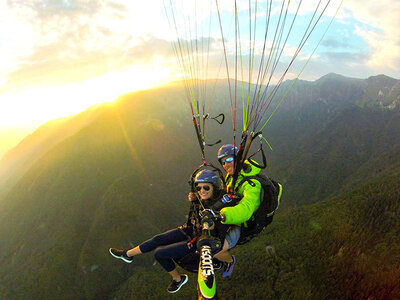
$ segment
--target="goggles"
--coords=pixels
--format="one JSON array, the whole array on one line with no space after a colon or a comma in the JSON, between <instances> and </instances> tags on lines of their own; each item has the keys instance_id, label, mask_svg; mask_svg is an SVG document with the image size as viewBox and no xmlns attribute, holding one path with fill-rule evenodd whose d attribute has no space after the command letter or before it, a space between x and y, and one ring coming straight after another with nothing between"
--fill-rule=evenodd
<instances>
[{"instance_id":1,"label":"goggles","mask_svg":"<svg viewBox=\"0 0 400 300\"><path fill-rule=\"evenodd\" d=\"M234 161L234 157L232 156L229 157L224 159L221 159L221 165L224 165L225 163L229 163Z\"/></svg>"},{"instance_id":2,"label":"goggles","mask_svg":"<svg viewBox=\"0 0 400 300\"><path fill-rule=\"evenodd\" d=\"M210 186L208 185L204 185L206 186L196 186L196 190L199 191L202 189L206 190L204 191L209 191L210 190Z\"/></svg>"}]
</instances>

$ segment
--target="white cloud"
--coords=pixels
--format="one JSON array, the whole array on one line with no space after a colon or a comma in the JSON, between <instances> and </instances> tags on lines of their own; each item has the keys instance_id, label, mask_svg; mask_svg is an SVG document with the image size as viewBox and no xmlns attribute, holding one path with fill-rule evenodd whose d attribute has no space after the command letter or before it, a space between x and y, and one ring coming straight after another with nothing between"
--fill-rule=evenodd
<instances>
[{"instance_id":1,"label":"white cloud","mask_svg":"<svg viewBox=\"0 0 400 300\"><path fill-rule=\"evenodd\" d=\"M356 27L354 33L363 38L370 48L370 57L368 61L368 65L375 69L386 68L391 69L399 74L400 70L400 36L399 32L400 24L400 2L396 0L366 1L346 0L344 6L351 12L352 16L363 24Z\"/></svg>"},{"instance_id":2,"label":"white cloud","mask_svg":"<svg viewBox=\"0 0 400 300\"><path fill-rule=\"evenodd\" d=\"M170 46L165 40L175 39L175 33L168 26L164 17L163 5L170 0L134 1L112 0L102 1L66 0L62 1L48 0L41 1L27 0L11 0L0 2L0 85L1 92L28 88L30 86L52 86L68 82L78 82L111 72L123 70L137 64L152 63L156 57L162 56L167 60L171 57ZM345 0L345 9L338 14L338 22L348 23L356 18L360 23L354 33L360 36L369 46L370 59L366 62L372 68L383 70L389 68L399 72L400 52L400 36L397 31L400 26L400 1L384 0L380 2L361 2L354 0ZM211 10L215 13L215 0L197 1L197 16L203 21ZM234 27L225 26L228 54L232 54L235 47L233 39ZM319 0L303 1L300 15L313 12ZM221 43L213 42L209 54L219 56L213 60L219 62L222 55ZM231 14L234 10L233 2L219 0L220 10ZM332 16L341 0L332 0L327 16ZM248 0L237 1L239 11L248 11ZM285 49L285 54L291 56L295 50L289 42ZM242 49L244 53L249 46L243 31ZM177 1L188 8L194 2L186 0ZM258 5L261 16L261 6L266 4L270 0L259 0ZM257 54L262 50L262 42L256 41ZM219 27L212 34L216 40L220 38ZM187 10L186 17L193 17L193 7ZM295 8L299 0L291 1L291 11ZM278 7L283 0L275 0L273 6ZM321 9L327 1L323 0ZM252 1L253 9L256 2Z\"/></svg>"},{"instance_id":3,"label":"white cloud","mask_svg":"<svg viewBox=\"0 0 400 300\"><path fill-rule=\"evenodd\" d=\"M8 72L13 70L16 68L20 58L32 53L32 47L34 44L34 31L29 21L33 17L33 13L28 9L21 9L12 14L9 13L6 1L1 1L0 4L0 68L2 71L0 76L0 80L4 80L3 76Z\"/></svg>"},{"instance_id":4,"label":"white cloud","mask_svg":"<svg viewBox=\"0 0 400 300\"><path fill-rule=\"evenodd\" d=\"M14 91L31 87L44 86L51 86L59 84L93 78L111 71L117 71L135 64L135 58L127 55L138 53L137 47L149 46L150 42L144 43L144 40L151 40L151 33L162 35L167 30L165 24L161 25L160 1L102 1L85 1L81 0L69 1L58 1L50 0L38 2L26 1L1 1L0 8L0 65L2 72L0 76L0 91ZM160 47L160 53L167 53Z\"/></svg>"}]
</instances>

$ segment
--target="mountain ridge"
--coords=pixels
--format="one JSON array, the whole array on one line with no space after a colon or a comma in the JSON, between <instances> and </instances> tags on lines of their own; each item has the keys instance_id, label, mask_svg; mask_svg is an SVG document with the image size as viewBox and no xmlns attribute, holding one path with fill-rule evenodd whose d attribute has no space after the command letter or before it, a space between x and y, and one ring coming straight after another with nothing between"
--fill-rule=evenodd
<instances>
[{"instance_id":1,"label":"mountain ridge","mask_svg":"<svg viewBox=\"0 0 400 300\"><path fill-rule=\"evenodd\" d=\"M25 170L15 167L15 182L0 200L0 298L51 299L56 294L63 299L135 298L134 291L142 291L160 298L164 297L164 290L137 286L135 270L153 270L140 275L151 279L154 270L157 286L167 284L167 278L158 267L150 267L155 261L149 254L135 261L135 268L116 262L107 252L108 247L129 248L161 231L184 224L187 208L188 177L201 161L201 156L193 127L189 108L183 99L183 91L175 86L150 91L142 91L123 95L115 103L95 109L95 113L81 114L77 120L69 119L72 133L64 128L54 133L60 139L52 143L33 143L31 147L42 147L35 157L34 152L13 159L33 159ZM275 149L267 152L268 169L264 172L284 184L284 196L279 212L268 232L246 246L246 251L238 249L239 263L233 275L248 283L248 287L221 282L221 290L236 294L241 288L245 299L258 287L260 297L283 295L289 298L303 298L318 287L316 297L346 297L353 292L359 296L362 290L352 282L341 281L340 277L351 279L344 266L346 262L355 261L349 272L356 271L372 280L382 273L368 274L367 261L353 255L352 247L362 249L370 260L379 263L385 261L391 253L387 247L393 233L384 221L385 211L378 205L386 201L390 217L398 212L396 199L400 164L400 113L395 109L386 109L376 105L359 105L365 82L340 80L336 86L328 80L321 83L300 82L266 128L264 134ZM376 258L353 236L352 229L371 228L371 215L377 207L379 216L377 225L386 238L381 240L385 254ZM229 111L225 111L227 120L221 126L212 121L207 125L208 141L222 139L222 143L231 142L232 134ZM251 262L265 262L265 244L275 243L279 259L267 262L267 271ZM213 113L228 109L220 101L228 96L226 88L216 87ZM323 286L339 286L346 283L350 293L330 290L323 294ZM263 278L259 281L249 282L246 276L248 267ZM218 146L205 149L207 157L218 167L215 157ZM177 297L192 296L193 288ZM20 257L30 257L22 266L19 261ZM284 280L274 286L264 283ZM370 197L370 191L379 198Z\"/></svg>"}]
</instances>

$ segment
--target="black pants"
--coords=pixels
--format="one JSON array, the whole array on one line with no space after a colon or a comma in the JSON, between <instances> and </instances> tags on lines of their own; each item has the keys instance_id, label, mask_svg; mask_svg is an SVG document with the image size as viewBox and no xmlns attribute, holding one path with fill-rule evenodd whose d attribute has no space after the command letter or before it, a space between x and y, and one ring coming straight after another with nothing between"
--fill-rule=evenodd
<instances>
[{"instance_id":1,"label":"black pants","mask_svg":"<svg viewBox=\"0 0 400 300\"><path fill-rule=\"evenodd\" d=\"M187 255L191 251L188 246L189 239L187 235L183 233L180 229L176 228L157 235L139 245L139 247L142 253L146 253L155 250L154 255L156 259L160 264L167 272L172 272L175 268L175 264L173 259L179 259Z\"/></svg>"}]
</instances>

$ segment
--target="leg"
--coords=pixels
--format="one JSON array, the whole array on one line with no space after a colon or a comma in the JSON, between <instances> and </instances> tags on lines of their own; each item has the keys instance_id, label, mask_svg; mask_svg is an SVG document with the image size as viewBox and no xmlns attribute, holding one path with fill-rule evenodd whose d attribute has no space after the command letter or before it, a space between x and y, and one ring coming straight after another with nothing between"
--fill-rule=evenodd
<instances>
[{"instance_id":1,"label":"leg","mask_svg":"<svg viewBox=\"0 0 400 300\"><path fill-rule=\"evenodd\" d=\"M241 228L238 226L232 226L227 233L225 237L224 245L222 249L219 253L217 253L215 257L216 257L220 260L225 262L224 272L223 272L222 276L225 278L231 276L234 266L236 262L235 256L233 256L229 253L229 249L230 249L234 248L239 240L241 232Z\"/></svg>"},{"instance_id":2,"label":"leg","mask_svg":"<svg viewBox=\"0 0 400 300\"><path fill-rule=\"evenodd\" d=\"M224 245L221 251L214 255L214 258L216 258L221 261L224 262L224 267L222 276L223 278L230 277L233 271L234 266L236 262L236 261L235 257L230 254L229 249L229 244L227 240L224 240Z\"/></svg>"},{"instance_id":3,"label":"leg","mask_svg":"<svg viewBox=\"0 0 400 300\"><path fill-rule=\"evenodd\" d=\"M126 253L128 257L132 257L137 255L142 254L142 253L139 246L135 246L137 247L131 249L126 252Z\"/></svg>"},{"instance_id":4,"label":"leg","mask_svg":"<svg viewBox=\"0 0 400 300\"><path fill-rule=\"evenodd\" d=\"M181 274L177 271L174 260L182 257L188 254L190 250L187 244L187 241L183 241L177 243L158 247L155 251L154 255L156 259L160 264L172 277L172 281L167 290L170 293L174 293L178 291L183 285L187 283L189 277L185 274Z\"/></svg>"},{"instance_id":5,"label":"leg","mask_svg":"<svg viewBox=\"0 0 400 300\"><path fill-rule=\"evenodd\" d=\"M181 274L177 271L176 267L175 269L169 272L168 272L171 276L173 280L177 282L180 281L181 277Z\"/></svg>"},{"instance_id":6,"label":"leg","mask_svg":"<svg viewBox=\"0 0 400 300\"><path fill-rule=\"evenodd\" d=\"M110 248L109 251L111 255L128 263L133 263L133 256L152 251L153 250L160 246L165 245L171 244L182 241L187 241L187 237L180 229L176 228L155 236L139 245L127 251L114 248Z\"/></svg>"},{"instance_id":7,"label":"leg","mask_svg":"<svg viewBox=\"0 0 400 300\"><path fill-rule=\"evenodd\" d=\"M131 249L127 251L127 255L130 257L144 253L150 252L160 246L166 245L182 241L186 241L187 237L180 229L176 228L163 233L157 235L150 239Z\"/></svg>"},{"instance_id":8,"label":"leg","mask_svg":"<svg viewBox=\"0 0 400 300\"><path fill-rule=\"evenodd\" d=\"M214 257L223 262L227 262L229 263L233 261L233 258L229 251L229 245L227 240L225 240L224 243L223 248L219 252L214 255Z\"/></svg>"},{"instance_id":9,"label":"leg","mask_svg":"<svg viewBox=\"0 0 400 300\"><path fill-rule=\"evenodd\" d=\"M221 261L229 263L233 263L233 256L229 253L229 249L231 249L235 247L240 237L241 231L240 227L238 226L231 226L227 232L225 238L223 247L221 251L214 255L214 257Z\"/></svg>"},{"instance_id":10,"label":"leg","mask_svg":"<svg viewBox=\"0 0 400 300\"><path fill-rule=\"evenodd\" d=\"M191 251L188 246L186 241L182 241L177 243L161 246L156 249L154 253L155 258L166 271L175 279L179 279L180 275L176 273L176 268L175 264L173 260L181 258L188 254Z\"/></svg>"}]
</instances>

